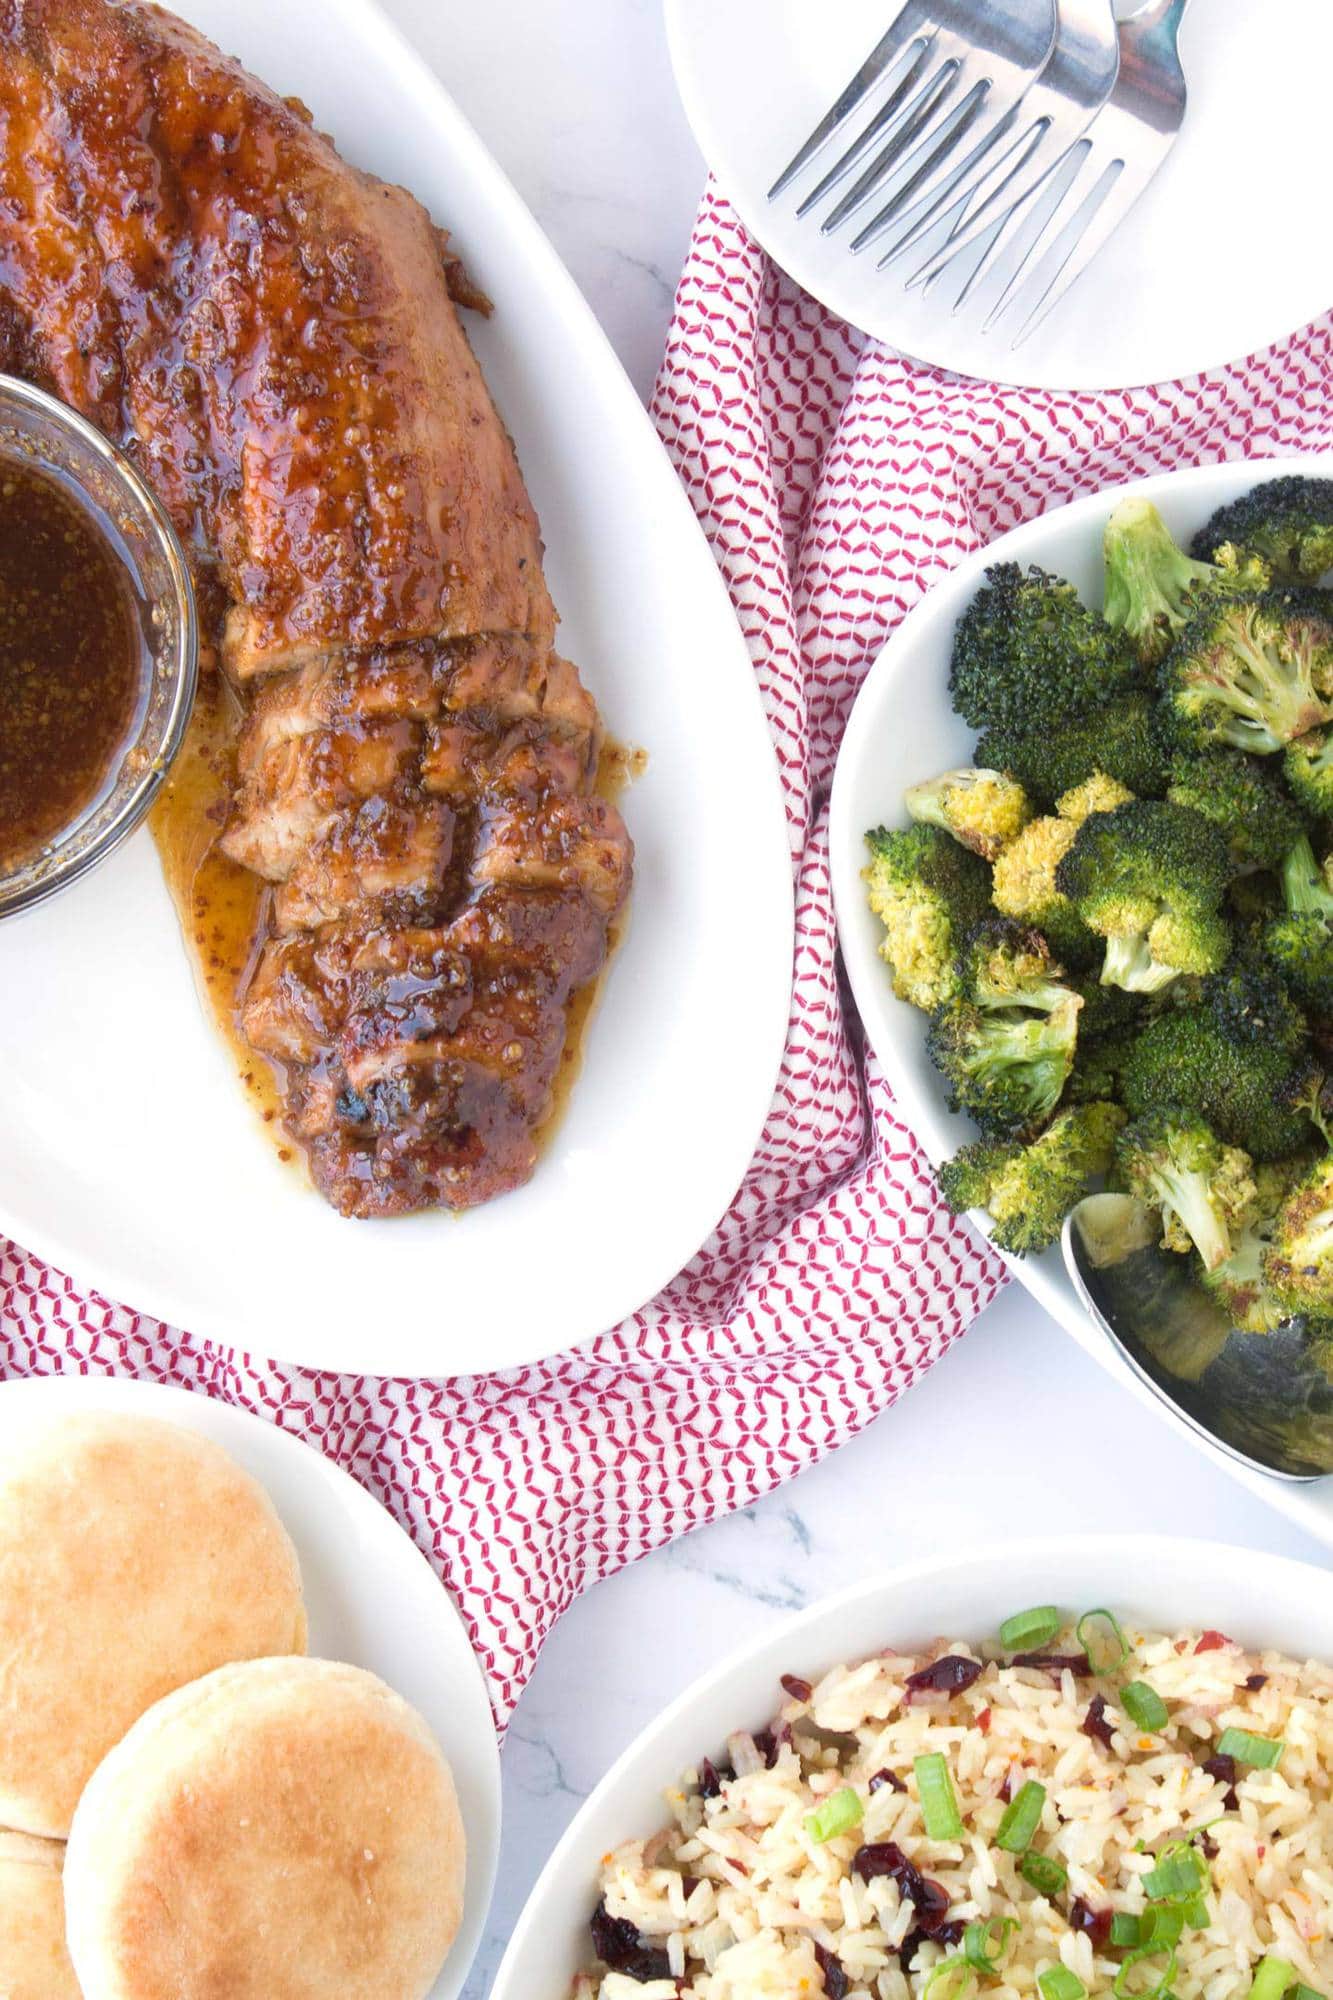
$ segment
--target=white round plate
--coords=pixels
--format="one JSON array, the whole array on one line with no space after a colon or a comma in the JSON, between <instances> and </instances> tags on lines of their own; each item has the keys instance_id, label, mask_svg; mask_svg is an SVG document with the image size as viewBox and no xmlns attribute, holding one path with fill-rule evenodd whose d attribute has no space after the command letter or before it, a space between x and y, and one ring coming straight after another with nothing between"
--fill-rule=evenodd
<instances>
[{"instance_id":1,"label":"white round plate","mask_svg":"<svg viewBox=\"0 0 1333 2000\"><path fill-rule=\"evenodd\" d=\"M976 735L950 708L947 679L955 623L993 562L1036 563L1072 581L1089 604L1100 605L1103 573L1101 545L1105 519L1120 496L1131 492L1153 500L1176 536L1186 541L1220 505L1265 478L1291 471L1333 477L1333 455L1240 462L1163 474L1103 490L1028 522L966 558L923 599L904 620L868 672L848 723L835 772L830 811L831 870L840 945L857 1006L870 1041L904 1116L936 1165L977 1135L969 1120L948 1111L937 1074L926 1052L927 1016L895 996L878 945L883 931L867 906L862 879L867 828L907 823L901 800L907 784L970 761ZM1008 1259L1015 1274L1040 1303L1103 1365L1220 1465L1310 1532L1333 1546L1333 1479L1297 1486L1250 1470L1200 1437L1135 1373L1081 1306L1055 1246L1039 1257Z\"/></svg>"},{"instance_id":2,"label":"white round plate","mask_svg":"<svg viewBox=\"0 0 1333 2000\"><path fill-rule=\"evenodd\" d=\"M0 1228L85 1284L220 1343L314 1365L386 1374L444 1376L521 1364L601 1333L652 1297L706 1240L741 1182L769 1107L786 1030L793 936L790 856L776 767L750 660L703 536L646 415L593 318L547 241L436 80L367 0L182 0L181 9L277 89L301 96L350 160L411 187L448 229L496 313L467 327L517 449L544 528L563 649L581 665L613 736L647 750L647 771L623 799L638 857L628 924L585 1038L582 1075L534 1177L525 1188L459 1220L441 1212L390 1222L347 1222L276 1156L199 1001L149 835L144 831L95 875L0 933Z\"/></svg>"},{"instance_id":3,"label":"white round plate","mask_svg":"<svg viewBox=\"0 0 1333 2000\"><path fill-rule=\"evenodd\" d=\"M874 246L855 256L846 244L874 207L828 238L818 227L830 204L799 222L795 207L837 155L838 134L813 168L771 205L766 191L873 47L896 11L896 0L690 0L665 0L670 42L679 89L701 150L748 229L781 267L830 309L900 351L981 379L1052 388L1108 388L1179 378L1253 353L1308 322L1333 302L1333 276L1300 188L1319 185L1327 114L1325 80L1333 66L1333 9L1307 0L1196 0L1180 36L1190 104L1182 133L1144 197L1041 329L1015 349L1006 324L983 336L978 313L950 316L938 301L902 288L914 258L878 272ZM1236 283L1237 245L1262 245L1263 283ZM1290 199L1275 199L1264 161L1273 162Z\"/></svg>"},{"instance_id":4,"label":"white round plate","mask_svg":"<svg viewBox=\"0 0 1333 2000\"><path fill-rule=\"evenodd\" d=\"M1001 1621L1024 1604L1054 1602L1074 1612L1101 1603L1153 1629L1220 1628L1244 1645L1277 1647L1296 1656L1333 1660L1333 1595L1327 1574L1306 1564L1238 1548L1168 1538L1079 1536L996 1546L903 1568L810 1607L740 1651L703 1677L646 1729L599 1783L558 1844L522 1913L489 2000L565 2000L573 1975L589 1961L587 1924L596 1902L600 1857L629 1839L648 1835L668 1819L662 1793L703 1754L715 1755L730 1731L766 1724L781 1703L780 1674L810 1676L892 1646L907 1649L944 1637L980 1642L993 1637Z\"/></svg>"},{"instance_id":5,"label":"white round plate","mask_svg":"<svg viewBox=\"0 0 1333 2000\"><path fill-rule=\"evenodd\" d=\"M87 1410L126 1412L166 1420L201 1434L228 1451L267 1491L298 1551L309 1620L309 1654L346 1662L373 1672L403 1695L428 1721L451 1764L467 1838L467 1881L463 1921L450 1956L428 2000L456 2000L480 1941L494 1885L500 1843L501 1793L498 1750L485 1685L463 1623L430 1565L384 1509L350 1476L292 1434L203 1394L137 1382L90 1377L56 1376L0 1383L0 1458L36 1425Z\"/></svg>"}]
</instances>

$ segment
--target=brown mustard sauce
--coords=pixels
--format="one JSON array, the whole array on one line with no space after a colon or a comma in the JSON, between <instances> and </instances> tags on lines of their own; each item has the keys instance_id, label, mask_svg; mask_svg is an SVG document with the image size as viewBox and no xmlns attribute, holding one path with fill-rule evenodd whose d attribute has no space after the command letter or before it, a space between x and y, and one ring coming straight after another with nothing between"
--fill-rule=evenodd
<instances>
[{"instance_id":1,"label":"brown mustard sauce","mask_svg":"<svg viewBox=\"0 0 1333 2000\"><path fill-rule=\"evenodd\" d=\"M138 695L141 645L130 587L122 566L91 514L54 479L33 467L0 462L0 867L11 867L35 854L95 802L114 771L134 718Z\"/></svg>"},{"instance_id":2,"label":"brown mustard sauce","mask_svg":"<svg viewBox=\"0 0 1333 2000\"><path fill-rule=\"evenodd\" d=\"M229 859L216 845L233 795L238 708L219 673L203 672L185 741L154 804L149 822L207 1009L224 1038L252 1104L280 1141L283 1158L291 1154L281 1132L282 1080L274 1066L250 1048L240 1032L238 1010L267 930L269 890L263 879Z\"/></svg>"},{"instance_id":3,"label":"brown mustard sauce","mask_svg":"<svg viewBox=\"0 0 1333 2000\"><path fill-rule=\"evenodd\" d=\"M149 822L207 1008L234 1058L242 1082L259 1115L272 1132L284 1162L300 1157L300 1148L289 1140L280 1122L285 1085L280 1067L250 1049L239 1028L239 1008L267 932L269 891L262 879L229 859L216 847L234 789L238 708L219 673L203 673L186 739L152 809ZM569 1005L565 1040L548 1111L537 1132L543 1145L557 1128L581 1068L585 1033L600 992L603 974L580 989ZM595 791L612 803L647 767L647 752L607 740L601 749ZM624 917L610 931L608 965L623 932Z\"/></svg>"}]
</instances>

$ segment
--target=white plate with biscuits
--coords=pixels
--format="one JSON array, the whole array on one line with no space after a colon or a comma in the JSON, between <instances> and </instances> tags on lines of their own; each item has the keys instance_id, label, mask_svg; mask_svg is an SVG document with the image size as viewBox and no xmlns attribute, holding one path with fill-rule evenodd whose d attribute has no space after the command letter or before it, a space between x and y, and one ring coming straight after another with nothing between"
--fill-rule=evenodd
<instances>
[{"instance_id":1,"label":"white plate with biscuits","mask_svg":"<svg viewBox=\"0 0 1333 2000\"><path fill-rule=\"evenodd\" d=\"M501 1822L498 1753L484 1682L461 1620L427 1562L384 1510L347 1475L292 1435L201 1394L125 1381L49 1378L0 1385L0 1994L27 2000L136 2000L170 1990L176 2000L222 1988L241 1997L281 1990L359 2000L448 2000L460 1991L480 1936L493 1885ZM77 1976L55 1927L62 1913Z\"/></svg>"}]
</instances>

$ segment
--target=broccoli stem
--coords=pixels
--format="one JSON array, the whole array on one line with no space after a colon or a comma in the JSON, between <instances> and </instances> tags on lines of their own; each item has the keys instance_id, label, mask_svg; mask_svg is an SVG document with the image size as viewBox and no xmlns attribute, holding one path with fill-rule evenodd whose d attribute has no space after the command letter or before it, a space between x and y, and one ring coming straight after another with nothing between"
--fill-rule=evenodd
<instances>
[{"instance_id":1,"label":"broccoli stem","mask_svg":"<svg viewBox=\"0 0 1333 2000\"><path fill-rule=\"evenodd\" d=\"M1231 1253L1230 1234L1219 1219L1210 1201L1208 1183L1203 1176L1164 1165L1152 1176L1161 1192L1161 1207L1172 1209L1193 1241L1206 1270L1215 1271Z\"/></svg>"},{"instance_id":2,"label":"broccoli stem","mask_svg":"<svg viewBox=\"0 0 1333 2000\"><path fill-rule=\"evenodd\" d=\"M1177 546L1156 508L1144 499L1127 499L1119 504L1108 519L1104 537L1105 577L1104 616L1110 625L1127 633L1144 659L1151 662L1161 657L1186 618L1188 592L1219 574L1212 565L1192 560Z\"/></svg>"},{"instance_id":3,"label":"broccoli stem","mask_svg":"<svg viewBox=\"0 0 1333 2000\"><path fill-rule=\"evenodd\" d=\"M1282 876L1284 899L1289 913L1333 918L1333 892L1328 888L1322 871L1316 861L1309 838L1303 833L1291 847L1283 863Z\"/></svg>"},{"instance_id":4,"label":"broccoli stem","mask_svg":"<svg viewBox=\"0 0 1333 2000\"><path fill-rule=\"evenodd\" d=\"M1100 983L1132 992L1151 993L1161 990L1179 976L1177 970L1156 960L1152 954L1144 934L1126 932L1108 936Z\"/></svg>"}]
</instances>

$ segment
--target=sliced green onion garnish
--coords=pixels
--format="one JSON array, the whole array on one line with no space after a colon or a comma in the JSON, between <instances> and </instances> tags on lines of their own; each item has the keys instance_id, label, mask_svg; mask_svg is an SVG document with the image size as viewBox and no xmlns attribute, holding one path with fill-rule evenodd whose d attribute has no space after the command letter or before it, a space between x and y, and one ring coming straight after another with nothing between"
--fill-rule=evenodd
<instances>
[{"instance_id":1,"label":"sliced green onion garnish","mask_svg":"<svg viewBox=\"0 0 1333 2000\"><path fill-rule=\"evenodd\" d=\"M999 1629L1001 1647L1010 1652L1037 1650L1049 1643L1059 1633L1063 1621L1059 1610L1052 1605L1031 1608L1013 1615L1002 1623Z\"/></svg>"},{"instance_id":2,"label":"sliced green onion garnish","mask_svg":"<svg viewBox=\"0 0 1333 2000\"><path fill-rule=\"evenodd\" d=\"M1050 1968L1038 1975L1038 1984L1044 2000L1085 2000L1086 1988L1080 1978L1062 1964Z\"/></svg>"},{"instance_id":3,"label":"sliced green onion garnish","mask_svg":"<svg viewBox=\"0 0 1333 2000\"><path fill-rule=\"evenodd\" d=\"M929 1994L933 2000L969 2000L976 1990L977 1982L976 1972L966 1958L955 1955L941 1960L932 1969L922 1990L922 2000Z\"/></svg>"},{"instance_id":4,"label":"sliced green onion garnish","mask_svg":"<svg viewBox=\"0 0 1333 2000\"><path fill-rule=\"evenodd\" d=\"M1287 1961L1275 1955L1267 1955L1258 1963L1249 1992L1249 2000L1279 2000L1297 1980L1296 1968Z\"/></svg>"},{"instance_id":5,"label":"sliced green onion garnish","mask_svg":"<svg viewBox=\"0 0 1333 2000\"><path fill-rule=\"evenodd\" d=\"M1146 1683L1139 1681L1129 1684L1120 1691L1119 1704L1138 1727L1151 1732L1160 1732L1169 1722L1169 1713L1160 1696Z\"/></svg>"},{"instance_id":6,"label":"sliced green onion garnish","mask_svg":"<svg viewBox=\"0 0 1333 2000\"><path fill-rule=\"evenodd\" d=\"M1241 1762L1258 1769L1271 1769L1277 1766L1285 1750L1285 1741L1260 1736L1238 1728L1226 1728L1217 1742L1215 1755L1230 1756Z\"/></svg>"},{"instance_id":7,"label":"sliced green onion garnish","mask_svg":"<svg viewBox=\"0 0 1333 2000\"><path fill-rule=\"evenodd\" d=\"M1207 1881L1206 1866L1197 1851L1187 1842L1174 1843L1162 1852L1153 1868L1143 1878L1144 1893L1151 1901L1172 1904L1186 1904L1196 1897Z\"/></svg>"},{"instance_id":8,"label":"sliced green onion garnish","mask_svg":"<svg viewBox=\"0 0 1333 2000\"><path fill-rule=\"evenodd\" d=\"M1290 2000L1325 2000L1325 1996L1303 1983L1298 1983L1291 1993Z\"/></svg>"},{"instance_id":9,"label":"sliced green onion garnish","mask_svg":"<svg viewBox=\"0 0 1333 2000\"><path fill-rule=\"evenodd\" d=\"M1009 1936L1019 1928L1017 1920L1012 1918L970 1922L966 1927L963 1939L963 1951L968 1963L978 1971L990 1975L998 1973L1007 1954ZM992 1945L991 1934L999 1922L999 1935Z\"/></svg>"},{"instance_id":10,"label":"sliced green onion garnish","mask_svg":"<svg viewBox=\"0 0 1333 2000\"><path fill-rule=\"evenodd\" d=\"M1043 1895L1049 1897L1059 1892L1067 1884L1068 1874L1062 1863L1052 1857L1028 1850L1022 1857L1018 1865L1021 1876Z\"/></svg>"},{"instance_id":11,"label":"sliced green onion garnish","mask_svg":"<svg viewBox=\"0 0 1333 2000\"><path fill-rule=\"evenodd\" d=\"M1184 1910L1163 1905L1148 1909L1139 1921L1138 1945L1163 1949L1178 1943L1185 1927L1186 1920Z\"/></svg>"},{"instance_id":12,"label":"sliced green onion garnish","mask_svg":"<svg viewBox=\"0 0 1333 2000\"><path fill-rule=\"evenodd\" d=\"M1201 1893L1184 1905L1181 1912L1186 1928L1206 1929L1212 1920L1206 1899Z\"/></svg>"},{"instance_id":13,"label":"sliced green onion garnish","mask_svg":"<svg viewBox=\"0 0 1333 2000\"><path fill-rule=\"evenodd\" d=\"M1027 1849L1040 1823L1047 1789L1036 1781L1027 1781L1021 1788L1004 1813L995 1836L995 1844L1005 1851L1020 1855Z\"/></svg>"},{"instance_id":14,"label":"sliced green onion garnish","mask_svg":"<svg viewBox=\"0 0 1333 2000\"><path fill-rule=\"evenodd\" d=\"M1113 1946L1119 1948L1135 1948L1141 1943L1141 1918L1133 1913L1118 1912L1113 1915L1110 1936L1110 1941Z\"/></svg>"},{"instance_id":15,"label":"sliced green onion garnish","mask_svg":"<svg viewBox=\"0 0 1333 2000\"><path fill-rule=\"evenodd\" d=\"M808 1836L815 1844L821 1844L857 1826L863 1818L863 1805L858 1793L850 1787L843 1787L829 1796L816 1810L806 1816L805 1825Z\"/></svg>"},{"instance_id":16,"label":"sliced green onion garnish","mask_svg":"<svg viewBox=\"0 0 1333 2000\"><path fill-rule=\"evenodd\" d=\"M916 1757L914 1763L923 1820L927 1837L934 1841L946 1842L961 1840L964 1835L964 1825L945 1757L941 1753L933 1752Z\"/></svg>"},{"instance_id":17,"label":"sliced green onion garnish","mask_svg":"<svg viewBox=\"0 0 1333 2000\"><path fill-rule=\"evenodd\" d=\"M1085 1613L1076 1626L1076 1638L1097 1675L1105 1675L1117 1672L1129 1657L1130 1647L1119 1622L1109 1610L1098 1608Z\"/></svg>"},{"instance_id":18,"label":"sliced green onion garnish","mask_svg":"<svg viewBox=\"0 0 1333 2000\"><path fill-rule=\"evenodd\" d=\"M1176 1969L1176 1952L1173 1946L1166 1954L1149 1947L1142 1947L1127 1954L1116 1977L1113 1988L1117 2000L1160 2000L1168 1991ZM1137 1966L1155 1959L1162 1961L1162 1971L1150 1985L1137 1986L1130 1983L1130 1975Z\"/></svg>"}]
</instances>

